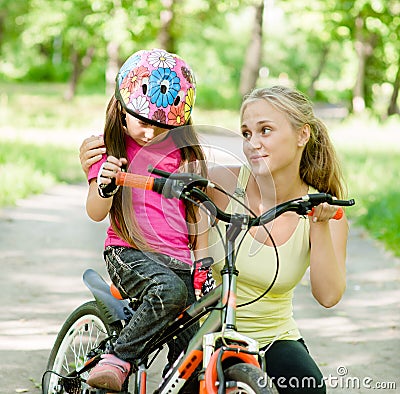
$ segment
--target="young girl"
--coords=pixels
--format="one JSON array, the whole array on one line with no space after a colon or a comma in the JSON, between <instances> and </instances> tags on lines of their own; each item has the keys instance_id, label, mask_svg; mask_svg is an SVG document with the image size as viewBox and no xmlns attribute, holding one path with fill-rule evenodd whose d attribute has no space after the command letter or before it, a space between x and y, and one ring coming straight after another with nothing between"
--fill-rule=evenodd
<instances>
[{"instance_id":1,"label":"young girl","mask_svg":"<svg viewBox=\"0 0 400 394\"><path fill-rule=\"evenodd\" d=\"M345 289L345 265L348 225L345 217L339 220L329 220L335 215L337 208L324 203L316 207L312 217L300 217L292 212L286 213L274 220L268 227L278 248L279 258L279 271L277 279L269 293L257 302L237 309L237 327L240 332L257 340L266 352L267 374L272 378L280 393L325 393L325 386L322 374L307 349L292 315L292 302L294 290L309 266L312 294L323 307L332 307L340 300ZM343 199L344 189L340 169L325 125L314 115L311 103L302 93L285 87L276 86L271 88L257 89L246 97L241 108L241 129L244 140L242 148L249 164L241 167L214 167L209 174L210 179L240 199L258 215L278 204L309 193L326 192ZM236 263L239 271L237 305L253 300L263 293L272 281L275 274L275 251L270 239L262 227L254 227L245 236L238 253ZM210 231L210 254L217 261L213 268L213 275L217 283L221 281L220 272L224 262L223 250L219 247L216 232ZM229 200L226 196L211 190L213 199L221 209L236 212L243 208L233 200Z\"/></svg>"},{"instance_id":2,"label":"young girl","mask_svg":"<svg viewBox=\"0 0 400 394\"><path fill-rule=\"evenodd\" d=\"M104 133L104 141L107 153L88 169L89 188L86 207L88 215L95 221L101 221L109 214L111 224L107 231L104 256L110 278L122 294L138 300L137 309L129 323L121 332L111 353L104 355L101 361L90 373L87 383L93 387L120 391L135 359L137 359L152 336L164 328L178 313L195 300L191 278L191 249L195 248L197 239L189 234L188 227L197 222L195 208L176 199L167 199L152 191L120 189L115 184L115 176L125 165L137 174L148 175L148 165L170 172L179 171L184 166L205 175L204 155L191 125L191 113L195 97L195 80L190 68L179 56L157 49L140 51L131 55L121 68L117 76L115 96L110 101L107 109ZM184 337L170 344L169 363L173 362L186 345L193 333L193 329L186 332ZM196 249L195 258L205 257ZM188 126L173 130L184 125Z\"/></svg>"}]
</instances>

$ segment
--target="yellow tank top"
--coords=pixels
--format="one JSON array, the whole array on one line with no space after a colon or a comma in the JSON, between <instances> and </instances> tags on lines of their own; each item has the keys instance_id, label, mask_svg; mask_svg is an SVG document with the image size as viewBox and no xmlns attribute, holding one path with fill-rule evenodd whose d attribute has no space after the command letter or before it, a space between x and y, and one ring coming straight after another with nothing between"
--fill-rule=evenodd
<instances>
[{"instance_id":1,"label":"yellow tank top","mask_svg":"<svg viewBox=\"0 0 400 394\"><path fill-rule=\"evenodd\" d=\"M278 246L279 262L279 270L276 282L270 291L259 301L237 309L237 328L241 333L257 340L262 347L277 339L299 339L301 335L293 318L293 310L292 303L294 288L302 278L309 264L310 255L309 234L309 222L307 218L300 217L297 227L291 237L283 245ZM237 301L237 305L253 300L263 293L272 282L276 271L276 257L274 248L258 242L248 233L242 232L235 243L237 247L240 243L240 239L244 238L237 253L236 266L239 271ZM214 257L215 262L212 268L213 276L218 284L222 281L220 272L224 264L224 250L217 231L214 227L209 234L209 243L210 255ZM243 200L244 194L251 170L244 165L240 170L235 196ZM243 212L244 208L232 199L227 208L227 212ZM222 234L225 234L225 223L218 223Z\"/></svg>"}]
</instances>

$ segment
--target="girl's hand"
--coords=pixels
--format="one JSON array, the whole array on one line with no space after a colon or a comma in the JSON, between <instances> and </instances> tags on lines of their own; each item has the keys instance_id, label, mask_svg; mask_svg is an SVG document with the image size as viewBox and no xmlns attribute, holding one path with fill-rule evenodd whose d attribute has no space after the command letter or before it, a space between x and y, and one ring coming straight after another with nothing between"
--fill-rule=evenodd
<instances>
[{"instance_id":1,"label":"girl's hand","mask_svg":"<svg viewBox=\"0 0 400 394\"><path fill-rule=\"evenodd\" d=\"M310 214L310 219L313 223L320 222L327 222L331 219L334 218L336 219L335 215L337 215L338 210L340 207L328 204L329 203L323 203L313 208L313 209Z\"/></svg>"},{"instance_id":2,"label":"girl's hand","mask_svg":"<svg viewBox=\"0 0 400 394\"><path fill-rule=\"evenodd\" d=\"M106 185L111 183L112 178L116 177L117 173L121 171L123 166L127 165L127 159L124 158L118 159L113 156L108 156L106 162L104 162L99 171L98 178L98 184L104 184Z\"/></svg>"},{"instance_id":3,"label":"girl's hand","mask_svg":"<svg viewBox=\"0 0 400 394\"><path fill-rule=\"evenodd\" d=\"M103 136L96 136L92 135L92 136L85 139L80 146L79 155L80 160L82 169L87 177L90 166L100 160L102 156L106 151L104 144Z\"/></svg>"},{"instance_id":4,"label":"girl's hand","mask_svg":"<svg viewBox=\"0 0 400 394\"><path fill-rule=\"evenodd\" d=\"M119 187L116 183L115 180L117 173L121 172L123 166L127 165L127 158L122 158L118 159L113 156L108 156L107 161L103 163L99 171L97 179L98 189L100 196L104 198L108 198L114 195L118 191Z\"/></svg>"}]
</instances>

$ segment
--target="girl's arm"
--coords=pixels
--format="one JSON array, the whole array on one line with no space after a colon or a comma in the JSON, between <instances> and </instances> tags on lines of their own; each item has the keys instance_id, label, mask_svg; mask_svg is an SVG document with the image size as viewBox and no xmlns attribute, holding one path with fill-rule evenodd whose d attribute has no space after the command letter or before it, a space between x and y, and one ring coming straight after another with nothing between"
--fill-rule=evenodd
<instances>
[{"instance_id":1,"label":"girl's arm","mask_svg":"<svg viewBox=\"0 0 400 394\"><path fill-rule=\"evenodd\" d=\"M200 297L202 294L202 287L207 277L207 272L198 270L199 266L203 265L197 261L209 257L208 244L208 218L205 212L204 212L199 208L195 206L196 212L195 223L188 223L188 227L191 234L196 234L196 242L195 247L193 251L194 262L198 262L194 264L192 274L192 278L196 297Z\"/></svg>"},{"instance_id":2,"label":"girl's arm","mask_svg":"<svg viewBox=\"0 0 400 394\"><path fill-rule=\"evenodd\" d=\"M89 217L94 221L99 222L106 218L111 208L113 197L103 198L99 195L97 182L94 178L89 185L89 189L87 197L86 206L86 210Z\"/></svg>"},{"instance_id":3,"label":"girl's arm","mask_svg":"<svg viewBox=\"0 0 400 394\"><path fill-rule=\"evenodd\" d=\"M330 220L321 216L321 217L314 221L310 218L310 241L311 245L310 266L310 276L312 293L316 300L322 305L328 308L337 304L340 300L345 290L346 284L346 270L345 266L347 241L348 235L348 223L345 215L339 220ZM329 215L329 217L333 216L335 212Z\"/></svg>"},{"instance_id":4,"label":"girl's arm","mask_svg":"<svg viewBox=\"0 0 400 394\"><path fill-rule=\"evenodd\" d=\"M86 210L89 217L93 220L98 222L103 220L108 214L112 205L113 197L103 198L105 197L100 196L98 188L98 182L104 185L107 185L111 183L111 179L116 177L117 173L121 171L121 167L128 163L125 158L118 159L112 156L108 156L106 161L101 167L99 175L97 179L92 179L89 185L89 189L86 204Z\"/></svg>"},{"instance_id":5,"label":"girl's arm","mask_svg":"<svg viewBox=\"0 0 400 394\"><path fill-rule=\"evenodd\" d=\"M200 226L199 225L198 230L196 245L195 249L193 251L195 261L196 260L203 259L201 258L209 257L208 244L208 228L200 228Z\"/></svg>"}]
</instances>

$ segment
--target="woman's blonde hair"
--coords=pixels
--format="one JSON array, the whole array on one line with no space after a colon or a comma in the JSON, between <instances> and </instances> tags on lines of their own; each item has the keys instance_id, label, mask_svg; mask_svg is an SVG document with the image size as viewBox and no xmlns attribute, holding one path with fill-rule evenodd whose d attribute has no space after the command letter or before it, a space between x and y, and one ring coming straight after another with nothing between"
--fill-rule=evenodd
<instances>
[{"instance_id":1,"label":"woman's blonde hair","mask_svg":"<svg viewBox=\"0 0 400 394\"><path fill-rule=\"evenodd\" d=\"M300 130L305 125L309 125L310 129L310 137L304 149L300 164L300 177L307 184L320 192L328 193L338 198L344 198L346 193L343 177L339 162L334 148L329 136L327 127L320 119L315 116L312 103L304 94L296 90L283 86L273 86L268 88L258 88L254 90L249 94L245 96L241 107L240 114L242 116L247 104L256 100L264 100L280 111L286 114L294 130Z\"/></svg>"},{"instance_id":2,"label":"woman's blonde hair","mask_svg":"<svg viewBox=\"0 0 400 394\"><path fill-rule=\"evenodd\" d=\"M148 244L143 236L135 217L132 204L127 204L123 206L123 188L120 188L113 198L113 202L110 211L110 217L111 225L116 234L134 247L146 251L152 251L153 250ZM207 176L207 168L204 153L194 129L191 125L191 118L188 119L187 126L179 128L179 132L170 131L172 137L181 154L181 168L191 172L196 172L205 177ZM127 158L125 139L126 134L123 127L123 112L122 107L117 99L113 96L107 106L104 130L104 138L107 154L120 158ZM196 224L196 207L185 200L186 219L188 223ZM196 231L189 231L189 247L194 248L196 244Z\"/></svg>"}]
</instances>

